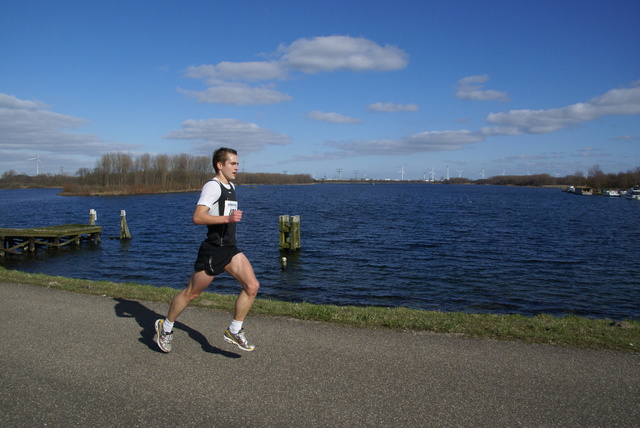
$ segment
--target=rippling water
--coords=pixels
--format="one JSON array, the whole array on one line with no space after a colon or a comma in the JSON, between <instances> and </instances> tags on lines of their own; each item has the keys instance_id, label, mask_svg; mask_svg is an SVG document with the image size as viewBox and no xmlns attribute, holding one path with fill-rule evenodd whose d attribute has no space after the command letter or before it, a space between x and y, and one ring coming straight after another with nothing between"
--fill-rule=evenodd
<instances>
[{"instance_id":1,"label":"rippling water","mask_svg":"<svg viewBox=\"0 0 640 428\"><path fill-rule=\"evenodd\" d=\"M308 186L240 186L237 193L244 216L238 231L239 245L252 262L261 284L260 296L281 300L339 304L399 306L432 310L492 313L548 314L572 314L600 318L640 320L640 203L618 198L575 196L555 189L391 183L387 184L324 184ZM191 216L199 193L108 197L60 197L55 190L0 190L0 226L14 228L88 222L89 208L98 210L98 224L103 225L103 240L99 246L87 245L55 251L39 251L37 255L7 256L0 263L7 268L57 275L181 288L188 279L199 243L205 236L205 227L192 225ZM288 270L280 270L278 242L278 215L301 215L302 251L288 255ZM119 212L124 209L134 239L128 243L107 239L119 233ZM238 285L224 274L209 287L214 292L236 294Z\"/></svg>"}]
</instances>

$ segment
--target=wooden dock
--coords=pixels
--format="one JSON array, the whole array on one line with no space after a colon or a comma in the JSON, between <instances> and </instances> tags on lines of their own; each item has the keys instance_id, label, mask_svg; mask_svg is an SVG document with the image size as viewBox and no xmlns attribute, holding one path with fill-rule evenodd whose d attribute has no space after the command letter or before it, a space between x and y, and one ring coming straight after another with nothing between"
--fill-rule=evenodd
<instances>
[{"instance_id":1,"label":"wooden dock","mask_svg":"<svg viewBox=\"0 0 640 428\"><path fill-rule=\"evenodd\" d=\"M58 248L69 245L80 245L81 240L87 240L95 243L99 243L102 230L101 226L79 224L71 224L67 225L51 226L26 229L20 229L0 228L0 257L4 257L6 253L13 254L20 254L24 252L29 252L34 253L39 246L45 246L49 248Z\"/></svg>"}]
</instances>

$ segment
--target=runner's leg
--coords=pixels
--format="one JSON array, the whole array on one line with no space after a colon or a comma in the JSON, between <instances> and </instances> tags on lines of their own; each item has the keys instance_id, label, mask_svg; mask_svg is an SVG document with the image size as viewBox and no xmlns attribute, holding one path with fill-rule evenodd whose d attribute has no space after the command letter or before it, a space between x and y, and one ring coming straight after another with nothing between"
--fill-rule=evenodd
<instances>
[{"instance_id":1,"label":"runner's leg","mask_svg":"<svg viewBox=\"0 0 640 428\"><path fill-rule=\"evenodd\" d=\"M233 258L229 264L225 267L225 271L234 277L242 286L242 290L236 300L235 306L235 310L233 319L239 321L244 321L244 320L252 305L258 292L259 287L259 283L256 277L253 269L247 257L242 253L238 253Z\"/></svg>"},{"instance_id":2,"label":"runner's leg","mask_svg":"<svg viewBox=\"0 0 640 428\"><path fill-rule=\"evenodd\" d=\"M185 289L176 295L172 301L169 310L167 319L173 323L183 310L187 307L190 302L199 297L203 290L207 288L215 277L208 275L204 270L199 272L194 272L191 277Z\"/></svg>"}]
</instances>

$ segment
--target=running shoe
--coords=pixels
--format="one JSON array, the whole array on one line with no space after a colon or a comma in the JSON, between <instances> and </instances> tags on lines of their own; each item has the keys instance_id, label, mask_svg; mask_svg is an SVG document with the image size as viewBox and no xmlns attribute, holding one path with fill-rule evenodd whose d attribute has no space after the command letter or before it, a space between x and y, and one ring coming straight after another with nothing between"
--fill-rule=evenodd
<instances>
[{"instance_id":1,"label":"running shoe","mask_svg":"<svg viewBox=\"0 0 640 428\"><path fill-rule=\"evenodd\" d=\"M224 332L223 338L226 342L237 345L241 350L248 351L253 351L255 348L255 346L249 344L245 336L243 329L242 329L236 334L231 333L229 329Z\"/></svg>"},{"instance_id":2,"label":"running shoe","mask_svg":"<svg viewBox=\"0 0 640 428\"><path fill-rule=\"evenodd\" d=\"M158 345L161 350L166 353L170 352L172 350L172 346L171 342L173 337L173 332L168 333L164 332L163 327L164 319L158 319L155 323L156 336L155 334L154 339Z\"/></svg>"}]
</instances>

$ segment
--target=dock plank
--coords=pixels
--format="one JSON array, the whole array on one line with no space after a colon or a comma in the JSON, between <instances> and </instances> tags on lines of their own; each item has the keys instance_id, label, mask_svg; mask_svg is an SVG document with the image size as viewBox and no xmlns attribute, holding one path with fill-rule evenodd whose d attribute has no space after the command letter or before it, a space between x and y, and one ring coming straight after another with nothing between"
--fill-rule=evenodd
<instances>
[{"instance_id":1,"label":"dock plank","mask_svg":"<svg viewBox=\"0 0 640 428\"><path fill-rule=\"evenodd\" d=\"M70 224L66 225L46 226L42 227L21 229L11 228L0 228L0 256L4 256L5 253L14 254L21 254L21 250L23 251L35 252L38 246L45 246L51 248L59 248L71 244L79 245L81 240L90 240L94 242L100 242L101 226L78 224Z\"/></svg>"}]
</instances>

